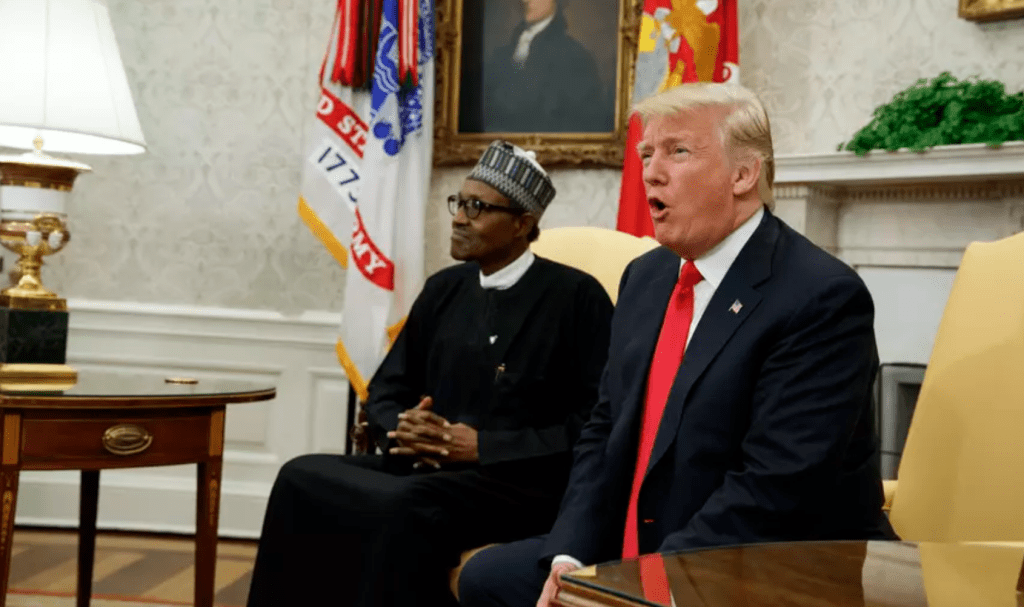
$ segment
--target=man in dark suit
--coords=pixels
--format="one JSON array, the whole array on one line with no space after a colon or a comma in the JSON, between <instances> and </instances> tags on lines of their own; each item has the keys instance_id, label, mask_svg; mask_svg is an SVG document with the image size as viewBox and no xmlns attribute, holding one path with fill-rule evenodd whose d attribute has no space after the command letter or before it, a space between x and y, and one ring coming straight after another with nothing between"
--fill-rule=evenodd
<instances>
[{"instance_id":1,"label":"man in dark suit","mask_svg":"<svg viewBox=\"0 0 1024 607\"><path fill-rule=\"evenodd\" d=\"M883 515L877 444L870 407L870 392L877 365L872 299L857 274L772 215L773 152L767 115L754 94L736 85L702 83L679 86L638 104L645 126L639 149L656 238L663 246L633 261L623 275L598 402L575 447L574 465L558 517L549 535L484 550L467 563L459 583L463 606L547 606L557 591L558 575L582 565L652 553L756 542L895 537Z\"/></svg>"}]
</instances>

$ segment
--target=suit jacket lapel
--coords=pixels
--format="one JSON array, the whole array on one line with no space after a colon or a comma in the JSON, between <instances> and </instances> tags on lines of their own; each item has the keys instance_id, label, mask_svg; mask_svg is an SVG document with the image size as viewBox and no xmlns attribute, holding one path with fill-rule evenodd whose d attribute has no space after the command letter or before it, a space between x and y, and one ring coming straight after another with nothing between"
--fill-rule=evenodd
<instances>
[{"instance_id":1,"label":"suit jacket lapel","mask_svg":"<svg viewBox=\"0 0 1024 607\"><path fill-rule=\"evenodd\" d=\"M778 220L766 211L760 224L739 254L715 292L690 339L683 361L671 389L648 466L648 473L666 452L675 439L691 388L730 339L761 301L761 294L754 288L770 277L772 256L779 233Z\"/></svg>"},{"instance_id":2,"label":"suit jacket lapel","mask_svg":"<svg viewBox=\"0 0 1024 607\"><path fill-rule=\"evenodd\" d=\"M680 269L680 259L676 254L662 247L658 252L662 257L653 277L646 285L630 312L632 317L638 319L635 326L631 327L631 335L623 352L623 363L634 366L623 375L636 378L625 397L622 414L624 419L633 420L638 423L644 397L650 367L668 303L678 278ZM634 423L627 428L639 428Z\"/></svg>"}]
</instances>

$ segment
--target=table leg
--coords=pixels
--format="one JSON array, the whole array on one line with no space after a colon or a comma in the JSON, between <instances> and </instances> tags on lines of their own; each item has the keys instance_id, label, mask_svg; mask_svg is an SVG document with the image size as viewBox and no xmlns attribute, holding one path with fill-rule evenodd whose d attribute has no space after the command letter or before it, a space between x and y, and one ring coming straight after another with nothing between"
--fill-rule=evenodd
<instances>
[{"instance_id":1,"label":"table leg","mask_svg":"<svg viewBox=\"0 0 1024 607\"><path fill-rule=\"evenodd\" d=\"M78 562L76 602L77 607L89 607L91 598L92 583L95 552L99 486L99 470L82 470L80 488L80 512L78 554Z\"/></svg>"},{"instance_id":2,"label":"table leg","mask_svg":"<svg viewBox=\"0 0 1024 607\"><path fill-rule=\"evenodd\" d=\"M0 475L0 485L2 485L2 497L0 497L0 512L2 512L2 521L0 521L0 572L0 607L5 607L12 552L12 547L19 474L19 470L15 467L9 468L5 466Z\"/></svg>"},{"instance_id":3,"label":"table leg","mask_svg":"<svg viewBox=\"0 0 1024 607\"><path fill-rule=\"evenodd\" d=\"M219 509L220 483L222 464L221 458L217 457L198 464L197 509L195 558L195 607L213 607L216 560L216 550Z\"/></svg>"},{"instance_id":4,"label":"table leg","mask_svg":"<svg viewBox=\"0 0 1024 607\"><path fill-rule=\"evenodd\" d=\"M0 607L5 607L12 552L13 537L20 469L20 458L21 414L16 412L5 412L2 416L2 446L0 446Z\"/></svg>"}]
</instances>

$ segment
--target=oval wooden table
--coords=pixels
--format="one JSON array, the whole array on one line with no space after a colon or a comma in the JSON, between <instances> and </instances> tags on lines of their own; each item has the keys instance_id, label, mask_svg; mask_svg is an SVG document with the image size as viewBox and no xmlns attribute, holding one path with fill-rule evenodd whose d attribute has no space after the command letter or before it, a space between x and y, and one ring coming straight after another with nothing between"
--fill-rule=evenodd
<instances>
[{"instance_id":1,"label":"oval wooden table","mask_svg":"<svg viewBox=\"0 0 1024 607\"><path fill-rule=\"evenodd\" d=\"M659 555L647 555L636 559L588 567L563 576L557 603L566 607L627 606L669 607L674 606L753 607L915 607L1024 606L1024 543L959 544L849 541L763 544Z\"/></svg>"},{"instance_id":2,"label":"oval wooden table","mask_svg":"<svg viewBox=\"0 0 1024 607\"><path fill-rule=\"evenodd\" d=\"M0 422L2 429L0 457L0 607L5 605L20 470L81 470L77 606L88 607L91 593L100 469L197 463L198 467L195 566L195 606L212 607L226 405L273 399L275 388L248 382L205 378L195 383L170 383L154 376L81 371L76 385L63 391L40 391L12 390L0 384Z\"/></svg>"}]
</instances>

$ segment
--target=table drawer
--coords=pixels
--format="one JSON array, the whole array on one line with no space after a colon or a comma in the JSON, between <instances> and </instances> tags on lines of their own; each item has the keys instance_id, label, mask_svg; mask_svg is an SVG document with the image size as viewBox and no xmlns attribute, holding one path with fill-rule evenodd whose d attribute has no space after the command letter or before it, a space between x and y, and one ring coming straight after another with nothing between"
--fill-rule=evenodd
<instances>
[{"instance_id":1,"label":"table drawer","mask_svg":"<svg viewBox=\"0 0 1024 607\"><path fill-rule=\"evenodd\" d=\"M22 423L22 467L32 469L47 469L85 467L103 468L157 465L193 462L207 459L209 455L210 415L165 418L103 419L24 419Z\"/></svg>"}]
</instances>

